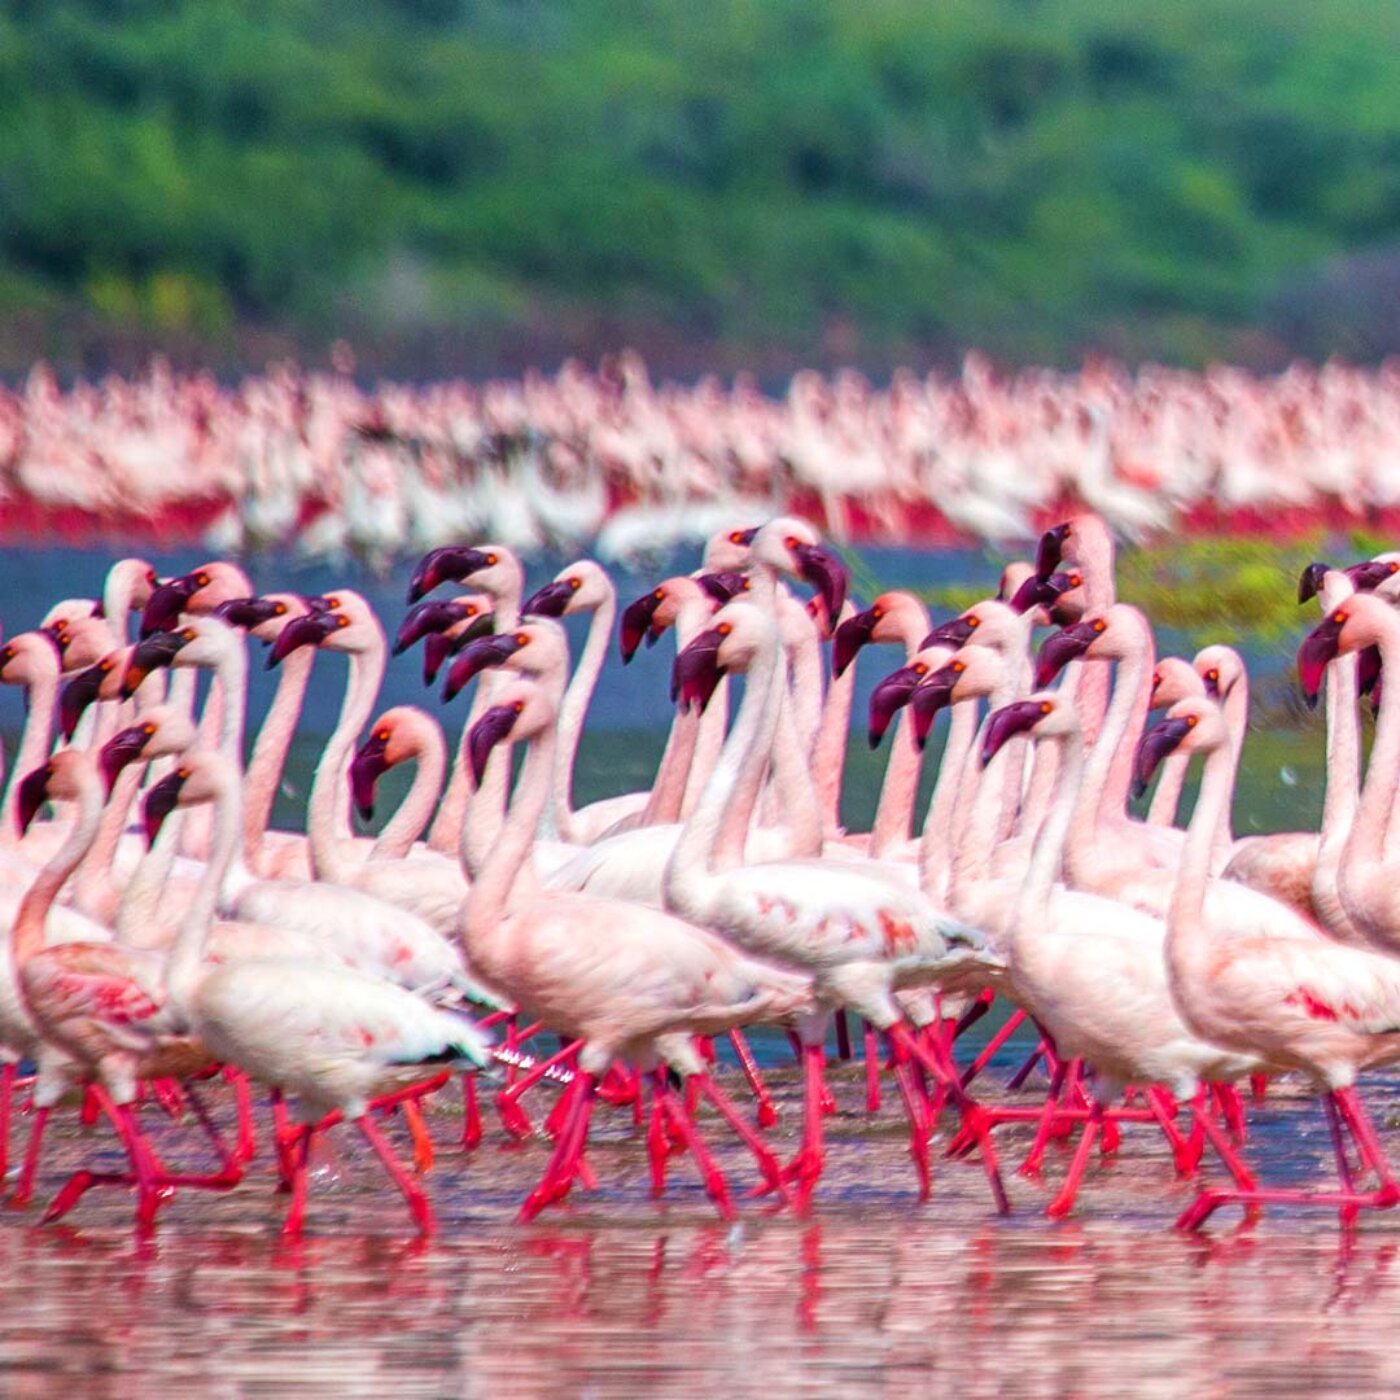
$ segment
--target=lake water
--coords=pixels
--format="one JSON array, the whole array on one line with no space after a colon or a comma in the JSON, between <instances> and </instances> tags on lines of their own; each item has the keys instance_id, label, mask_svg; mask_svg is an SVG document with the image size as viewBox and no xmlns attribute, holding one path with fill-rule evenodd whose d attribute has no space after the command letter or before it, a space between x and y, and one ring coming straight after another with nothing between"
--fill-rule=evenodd
<instances>
[{"instance_id":1,"label":"lake water","mask_svg":"<svg viewBox=\"0 0 1400 1400\"><path fill-rule=\"evenodd\" d=\"M828 1173L805 1222L745 1200L736 1226L717 1221L684 1158L675 1158L667 1200L649 1200L644 1151L626 1110L600 1109L591 1159L600 1185L527 1229L513 1225L515 1208L546 1160L543 1143L505 1148L493 1121L475 1153L456 1150L455 1094L430 1114L441 1154L427 1182L442 1228L428 1246L407 1240L403 1207L357 1139L333 1132L316 1163L306 1242L287 1247L276 1237L283 1207L264 1155L239 1191L221 1197L185 1191L165 1209L153 1240L135 1241L124 1191L93 1192L62 1226L39 1227L36 1212L0 1215L0 1387L6 1395L344 1396L840 1395L1071 1396L1371 1396L1394 1391L1400 1359L1395 1343L1397 1215L1368 1219L1348 1238L1327 1212L1274 1213L1246 1234L1224 1214L1206 1238L1182 1238L1170 1225L1194 1188L1175 1181L1155 1130L1129 1125L1119 1154L1092 1167L1075 1218L1052 1225L1040 1212L1065 1170L1065 1149L1051 1149L1044 1183L1007 1175L1016 1214L996 1220L977 1167L935 1159L934 1199L919 1206L891 1085L877 1119L866 1118L858 1067L837 1066ZM590 723L577 783L582 800L647 782L661 744L669 657L662 646L626 671L610 663ZM1317 823L1321 736L1312 728L1252 735L1237 825L1244 831ZM1288 1184L1326 1180L1331 1170L1326 1128L1313 1102L1285 1084L1251 1115L1252 1150L1267 1181ZM6 635L31 625L54 598L95 591L106 559L90 552L10 552L0 558ZM343 662L322 660L284 803L294 811L338 698ZM391 626L402 613L402 578L382 583L321 570L287 573L263 560L252 569L259 588L360 586ZM119 1162L108 1130L81 1131L68 1113L58 1125L39 1196L44 1199L79 1161ZM796 1148L797 1088L781 1038L758 1037L783 1113L773 1141L781 1156ZM884 582L901 582L925 569L992 581L996 564L978 555L935 561L872 556ZM883 759L853 745L849 820L869 817ZM198 1160L191 1129L144 1116L171 1162ZM417 656L392 663L383 703L422 699ZM1385 1135L1400 1109L1400 1083L1377 1074L1364 1087ZM748 1160L705 1119L721 1165L739 1188L753 1180ZM1000 1138L1009 1170L1030 1131L1007 1127ZM21 717L14 691L3 690L0 723L13 731ZM863 664L865 689L896 662L888 652ZM998 1084L1025 1051L1016 1043L992 1067ZM187 553L155 560L162 572L199 562ZM650 574L623 581L624 598L648 587Z\"/></svg>"}]
</instances>

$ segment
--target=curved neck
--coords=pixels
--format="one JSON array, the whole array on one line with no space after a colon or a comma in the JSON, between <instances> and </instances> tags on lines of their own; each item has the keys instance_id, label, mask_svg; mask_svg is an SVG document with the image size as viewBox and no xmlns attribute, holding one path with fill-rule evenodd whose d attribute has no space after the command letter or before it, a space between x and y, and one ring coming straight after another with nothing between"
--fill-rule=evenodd
<instances>
[{"instance_id":1,"label":"curved neck","mask_svg":"<svg viewBox=\"0 0 1400 1400\"><path fill-rule=\"evenodd\" d=\"M1249 695L1247 678L1242 669L1225 698L1221 708L1230 738L1231 765L1230 770L1231 792L1233 793L1242 759L1242 751L1248 727ZM1217 869L1223 868L1234 840L1232 825L1232 802L1227 802L1221 812L1215 840L1215 860Z\"/></svg>"},{"instance_id":2,"label":"curved neck","mask_svg":"<svg viewBox=\"0 0 1400 1400\"><path fill-rule=\"evenodd\" d=\"M357 737L371 717L383 677L387 649L382 633L377 630L373 641L363 649L351 653L348 682L337 724L317 766L308 808L308 836L311 847L313 868L316 878L344 884L352 878L355 862L348 860L341 844L348 835L348 823L336 821L348 798L348 767Z\"/></svg>"},{"instance_id":3,"label":"curved neck","mask_svg":"<svg viewBox=\"0 0 1400 1400\"><path fill-rule=\"evenodd\" d=\"M555 825L559 837L567 843L579 840L575 827L572 788L574 769L586 714L603 665L616 611L615 592L609 587L604 600L594 612L576 668L560 705L555 767L555 782L552 805Z\"/></svg>"},{"instance_id":4,"label":"curved neck","mask_svg":"<svg viewBox=\"0 0 1400 1400\"><path fill-rule=\"evenodd\" d=\"M842 831L840 802L855 685L856 663L854 659L840 677L830 679L827 686L819 727L812 753L812 770L824 833L834 837Z\"/></svg>"},{"instance_id":5,"label":"curved neck","mask_svg":"<svg viewBox=\"0 0 1400 1400\"><path fill-rule=\"evenodd\" d=\"M46 667L27 689L28 712L22 737L16 754L0 808L0 828L5 846L19 845L14 834L17 830L16 817L19 784L25 776L45 761L49 753L52 737L54 706L58 688L58 673Z\"/></svg>"},{"instance_id":6,"label":"curved neck","mask_svg":"<svg viewBox=\"0 0 1400 1400\"><path fill-rule=\"evenodd\" d=\"M949 895L955 846L954 832L958 805L971 797L969 787L975 784L975 776L969 765L969 756L977 725L977 701L971 700L952 705L944 748L922 835L919 857L921 886L929 897L940 902Z\"/></svg>"},{"instance_id":7,"label":"curved neck","mask_svg":"<svg viewBox=\"0 0 1400 1400\"><path fill-rule=\"evenodd\" d=\"M60 847L39 871L21 900L11 932L13 957L16 968L21 967L28 958L44 946L46 918L54 900L93 842L101 817L102 797L100 784L95 778L84 786L78 804L77 817Z\"/></svg>"},{"instance_id":8,"label":"curved neck","mask_svg":"<svg viewBox=\"0 0 1400 1400\"><path fill-rule=\"evenodd\" d=\"M381 832L372 850L372 858L401 858L407 855L427 824L442 788L446 765L446 745L439 728L434 723L425 728L415 747L416 770L409 790Z\"/></svg>"},{"instance_id":9,"label":"curved neck","mask_svg":"<svg viewBox=\"0 0 1400 1400\"><path fill-rule=\"evenodd\" d=\"M1369 762L1344 860L1348 865L1357 860L1372 863L1382 861L1387 827L1400 782L1400 685L1390 685L1388 678L1383 685L1381 704ZM1378 640L1382 658L1382 676L1387 666L1393 666L1392 676L1400 678L1400 617L1387 615L1383 631Z\"/></svg>"},{"instance_id":10,"label":"curved neck","mask_svg":"<svg viewBox=\"0 0 1400 1400\"><path fill-rule=\"evenodd\" d=\"M113 890L112 871L116 855L142 775L141 764L127 766L119 775L101 817L97 834L75 877L72 903L79 911L96 920L104 922L110 917L106 903Z\"/></svg>"},{"instance_id":11,"label":"curved neck","mask_svg":"<svg viewBox=\"0 0 1400 1400\"><path fill-rule=\"evenodd\" d=\"M293 736L302 710L306 689L316 656L316 648L308 647L296 650L283 660L275 695L256 738L244 781L244 847L249 864L256 870Z\"/></svg>"},{"instance_id":12,"label":"curved neck","mask_svg":"<svg viewBox=\"0 0 1400 1400\"><path fill-rule=\"evenodd\" d=\"M810 768L803 753L793 714L791 692L781 695L782 709L774 739L772 754L772 772L775 791L781 805L781 824L790 836L789 855L802 858L821 854L823 830ZM737 832L736 862L742 862L744 842L747 834L745 830Z\"/></svg>"},{"instance_id":13,"label":"curved neck","mask_svg":"<svg viewBox=\"0 0 1400 1400\"><path fill-rule=\"evenodd\" d=\"M725 819L730 807L753 809L774 738L785 677L777 637L772 635L750 663L742 704L719 760L695 810L682 828L665 873L666 902L688 916L701 917L723 884L717 859Z\"/></svg>"},{"instance_id":14,"label":"curved neck","mask_svg":"<svg viewBox=\"0 0 1400 1400\"><path fill-rule=\"evenodd\" d=\"M1358 714L1357 657L1349 654L1335 659L1328 669L1325 695L1326 745L1325 788L1322 824L1323 842L1347 835L1356 814L1359 796L1360 754L1360 730Z\"/></svg>"},{"instance_id":15,"label":"curved neck","mask_svg":"<svg viewBox=\"0 0 1400 1400\"><path fill-rule=\"evenodd\" d=\"M1174 825L1189 764L1189 756L1181 753L1172 753L1163 761L1146 818L1147 825L1170 826Z\"/></svg>"},{"instance_id":16,"label":"curved neck","mask_svg":"<svg viewBox=\"0 0 1400 1400\"><path fill-rule=\"evenodd\" d=\"M729 678L724 676L704 711L699 717L695 747L690 763L681 810L682 819L687 818L693 813L707 784L717 765L725 740L729 716Z\"/></svg>"},{"instance_id":17,"label":"curved neck","mask_svg":"<svg viewBox=\"0 0 1400 1400\"><path fill-rule=\"evenodd\" d=\"M1201 788L1189 827L1178 874L1169 905L1166 950L1169 970L1175 975L1192 968L1203 974L1207 972L1212 940L1204 916L1204 898L1212 860L1213 847L1222 812L1228 807L1231 793L1230 750L1227 744L1211 750L1207 755Z\"/></svg>"},{"instance_id":18,"label":"curved neck","mask_svg":"<svg viewBox=\"0 0 1400 1400\"><path fill-rule=\"evenodd\" d=\"M209 861L202 872L191 901L182 915L166 963L165 976L170 998L182 1015L188 1015L200 977L204 944L213 922L222 886L238 854L243 834L241 787L237 779L222 786L215 801Z\"/></svg>"},{"instance_id":19,"label":"curved neck","mask_svg":"<svg viewBox=\"0 0 1400 1400\"><path fill-rule=\"evenodd\" d=\"M978 760L979 738L985 725L977 726L964 763L962 800L967 809L961 820L954 814L955 836L950 877L950 893L955 902L965 898L975 886L989 879L991 874L991 858L995 843L992 838L1001 808L1004 775L1002 766L1010 761L1004 747L984 770ZM975 715L978 701L971 699L958 703L969 707Z\"/></svg>"},{"instance_id":20,"label":"curved neck","mask_svg":"<svg viewBox=\"0 0 1400 1400\"><path fill-rule=\"evenodd\" d=\"M1016 941L1034 936L1034 930L1050 898L1054 884L1061 874L1070 827L1074 818L1086 767L1083 746L1076 733L1056 738L1062 749L1059 790L1035 839L1030 860L1018 899L1012 938L1012 957L1016 956Z\"/></svg>"}]
</instances>

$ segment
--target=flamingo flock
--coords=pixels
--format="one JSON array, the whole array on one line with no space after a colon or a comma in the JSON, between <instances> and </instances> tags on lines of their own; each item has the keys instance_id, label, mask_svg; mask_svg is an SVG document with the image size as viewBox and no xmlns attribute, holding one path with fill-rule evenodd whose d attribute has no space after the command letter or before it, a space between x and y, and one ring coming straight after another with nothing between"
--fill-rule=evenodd
<instances>
[{"instance_id":1,"label":"flamingo flock","mask_svg":"<svg viewBox=\"0 0 1400 1400\"><path fill-rule=\"evenodd\" d=\"M1101 516L1083 512L1043 533L1034 559L1007 565L999 592L951 619L932 620L913 595L889 591L858 610L841 559L801 517L732 520L709 537L696 573L668 578L623 607L603 566L581 559L529 593L517 550L498 540L435 546L417 562L394 639L357 592L255 594L238 564L219 559L165 581L136 558L113 564L101 599L65 599L0 649L0 682L25 687L30 713L0 806L0 898L8 955L0 965L0 1154L28 1121L11 1203L34 1200L54 1112L110 1123L125 1167L85 1166L61 1181L44 1219L64 1218L94 1189L132 1192L138 1228L150 1229L175 1193L251 1189L247 1169L262 1151L287 1202L283 1231L304 1230L315 1140L348 1121L369 1145L424 1235L435 1229L427 1179L439 1145L423 1103L460 1077L462 1152L493 1134L549 1146L519 1213L523 1222L598 1184L588 1145L598 1113L634 1124L655 1196L665 1194L672 1155L686 1154L722 1217L739 1209L710 1138L732 1133L753 1163L755 1192L800 1215L821 1191L834 1089L828 1057L863 1058L866 1113L894 1087L919 1199L931 1196L937 1157L981 1172L992 1212L1011 1210L1002 1167L1015 1123L1031 1136L1020 1174L1040 1179L1052 1140L1073 1144L1046 1214L1072 1212L1093 1164L1133 1124L1163 1135L1175 1174L1201 1182L1179 1225L1198 1230L1222 1207L1327 1206L1343 1221L1400 1203L1400 1187L1356 1085L1362 1072L1400 1059L1400 911L1385 846L1400 790L1399 555L1307 569L1298 596L1323 608L1297 655L1304 696L1327 699L1327 797L1321 829L1236 838L1230 812L1248 721L1248 679L1237 652L1213 645L1190 659L1157 657L1149 619L1115 599L1113 534ZM623 660L673 632L672 727L651 787L578 807L572 778L591 698L616 630ZM1337 1163L1335 1184L1272 1186L1249 1144L1247 1100L1282 1075L1304 1076L1320 1097ZM316 658L338 652L348 667L340 716L317 765L303 832L272 827L271 810ZM855 669L864 651L896 645L903 663L873 690L867 729L891 753L871 831L847 831L839 816ZM455 750L428 709L375 707L389 661L418 645L445 707L468 709ZM749 1037L790 1044L802 1093L800 1147L783 1161L771 1132L779 1111ZM250 748L245 731L250 638L280 675L276 696ZM1003 1092L989 1086L988 1064L1018 1026L1032 1030L1036 1048ZM413 784L374 838L353 825L376 812L383 775L407 764ZM151 1138L152 1113L192 1126L189 1161L166 1161ZM916 797L933 727L949 714L931 801L919 825ZM1187 764L1204 759L1201 792L1185 828L1175 824ZM973 1054L961 1037L999 1002L1005 1020ZM1371 696L1376 736L1363 774L1358 707ZM559 618L591 617L576 661ZM738 1071L721 1070L714 1040L728 1040ZM1128 808L1158 779L1145 819Z\"/></svg>"},{"instance_id":2,"label":"flamingo flock","mask_svg":"<svg viewBox=\"0 0 1400 1400\"><path fill-rule=\"evenodd\" d=\"M1299 365L1269 377L1221 366L1199 373L1094 363L1075 375L1035 369L1004 377L973 354L956 377L899 373L878 389L854 372L797 374L781 399L764 395L750 379L655 385L637 355L624 352L591 373L572 361L551 376L533 371L517 382L357 385L349 372L317 373L281 367L231 386L156 364L144 378L61 385L40 365L17 390L0 387L0 529L17 534L203 541L216 554L290 547L311 558L358 557L379 568L463 538L492 538L518 553L588 550L602 561L642 559L706 540L728 521L794 513L816 521L838 543L869 541L923 545L1024 539L1078 509L1096 511L1121 535L1137 538L1178 525L1295 535L1319 524L1400 524L1400 370Z\"/></svg>"}]
</instances>

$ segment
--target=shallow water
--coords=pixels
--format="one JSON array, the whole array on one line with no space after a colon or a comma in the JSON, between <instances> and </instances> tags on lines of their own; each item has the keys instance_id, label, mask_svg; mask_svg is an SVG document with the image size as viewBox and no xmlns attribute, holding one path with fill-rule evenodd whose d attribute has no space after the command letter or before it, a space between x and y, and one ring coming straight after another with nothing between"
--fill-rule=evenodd
<instances>
[{"instance_id":1,"label":"shallow water","mask_svg":"<svg viewBox=\"0 0 1400 1400\"><path fill-rule=\"evenodd\" d=\"M93 1191L62 1225L39 1227L36 1211L0 1217L0 1388L4 1394L175 1395L497 1395L950 1394L958 1396L1370 1396L1395 1389L1400 1353L1393 1345L1399 1215L1369 1219L1346 1237L1329 1211L1274 1212L1248 1233L1224 1212L1204 1237L1184 1238L1170 1226L1195 1189L1176 1180L1155 1128L1127 1125L1120 1153L1091 1168L1075 1218L1052 1224L1040 1212L1066 1170L1066 1147L1052 1146L1043 1183L1011 1175L1031 1136L1026 1126L998 1131L1015 1215L995 1219L979 1167L935 1159L934 1199L919 1206L892 1083L876 1121L864 1115L861 1070L839 1065L833 1075L841 1111L827 1122L829 1165L808 1221L746 1199L736 1225L717 1220L685 1158L674 1158L666 1200L649 1199L644 1148L626 1109L600 1109L590 1159L601 1184L529 1228L512 1223L518 1204L545 1164L543 1143L507 1148L492 1118L484 1146L469 1154L456 1149L455 1094L444 1094L429 1116L441 1151L427 1182L441 1225L431 1245L413 1243L400 1200L364 1146L341 1128L317 1155L306 1242L279 1243L281 1210L264 1152L239 1190L219 1196L182 1189L151 1240L135 1240L125 1190ZM663 739L667 658L660 647L627 672L610 664L579 763L580 800L647 782ZM1315 824L1320 804L1320 733L1289 730L1251 735L1236 827L1243 832ZM1300 1185L1330 1180L1330 1146L1317 1106L1286 1084L1251 1114L1252 1156L1270 1183ZM51 598L95 589L105 557L53 551L0 557L7 633L33 623ZM295 821L342 683L340 664L321 664L284 796L282 821ZM106 1126L82 1134L68 1113L56 1126L38 1197L45 1200L80 1161L120 1162ZM773 1144L782 1157L796 1148L796 1083L782 1038L758 1037L758 1047L784 1110ZM868 822L884 760L852 744L847 820ZM142 1116L169 1162L202 1160L194 1130L147 1107ZM706 1117L705 1130L737 1191L755 1180L750 1160ZM1371 1075L1364 1089L1385 1135L1400 1115L1400 1082ZM392 665L383 703L424 698L413 658ZM356 579L390 621L401 614L402 580L383 585ZM971 555L932 566L994 578L993 562ZM293 585L314 592L345 580L321 569L294 575ZM0 687L0 720L12 732L21 718L14 692ZM893 582L927 564L891 556L882 575ZM1017 1042L992 1067L998 1087L1024 1050ZM254 570L260 588L288 582L266 560ZM863 690L895 662L865 664ZM197 562L182 555L157 561L162 570ZM227 1121L224 1090L210 1097Z\"/></svg>"}]
</instances>

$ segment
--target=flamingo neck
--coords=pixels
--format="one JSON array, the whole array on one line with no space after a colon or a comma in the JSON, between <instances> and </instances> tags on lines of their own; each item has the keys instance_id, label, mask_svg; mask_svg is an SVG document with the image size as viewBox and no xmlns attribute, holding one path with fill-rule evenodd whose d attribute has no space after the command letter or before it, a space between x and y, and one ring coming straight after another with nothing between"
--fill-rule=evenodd
<instances>
[{"instance_id":1,"label":"flamingo neck","mask_svg":"<svg viewBox=\"0 0 1400 1400\"><path fill-rule=\"evenodd\" d=\"M316 649L309 647L296 650L282 661L276 693L257 735L244 781L244 847L247 860L254 869L258 869L276 795L292 740L303 708L305 694L316 656Z\"/></svg>"},{"instance_id":2,"label":"flamingo neck","mask_svg":"<svg viewBox=\"0 0 1400 1400\"><path fill-rule=\"evenodd\" d=\"M1344 842L1356 814L1359 797L1360 749L1360 728L1358 720L1358 661L1353 653L1335 659L1328 669L1326 680L1325 717L1327 734L1324 802L1322 824L1323 843L1336 842L1338 837Z\"/></svg>"},{"instance_id":3,"label":"flamingo neck","mask_svg":"<svg viewBox=\"0 0 1400 1400\"><path fill-rule=\"evenodd\" d=\"M95 775L83 785L77 804L77 816L61 845L39 871L21 899L11 933L14 964L17 969L45 945L45 926L48 913L61 889L77 867L94 840L101 817L103 803L100 783Z\"/></svg>"},{"instance_id":4,"label":"flamingo neck","mask_svg":"<svg viewBox=\"0 0 1400 1400\"><path fill-rule=\"evenodd\" d=\"M51 746L54 708L58 687L57 666L44 668L36 679L27 689L28 714L20 744L15 756L0 811L0 829L4 834L4 843L10 847L20 844L13 834L17 831L16 818L19 784L26 775L46 760Z\"/></svg>"},{"instance_id":5,"label":"flamingo neck","mask_svg":"<svg viewBox=\"0 0 1400 1400\"><path fill-rule=\"evenodd\" d=\"M785 678L777 635L773 632L755 654L749 666L744 695L736 720L698 805L681 830L665 873L666 902L689 916L702 918L723 887L723 881L717 855L729 808L753 807L774 740Z\"/></svg>"},{"instance_id":6,"label":"flamingo neck","mask_svg":"<svg viewBox=\"0 0 1400 1400\"><path fill-rule=\"evenodd\" d=\"M1248 727L1249 693L1247 676L1241 666L1240 672L1225 698L1221 709L1230 737L1230 768L1231 790L1233 794L1242 758L1242 751ZM1222 869L1228 861L1228 853L1234 841L1231 801L1223 806L1216 834L1214 851L1215 869Z\"/></svg>"},{"instance_id":7,"label":"flamingo neck","mask_svg":"<svg viewBox=\"0 0 1400 1400\"><path fill-rule=\"evenodd\" d=\"M832 838L838 836L843 830L840 813L840 801L855 685L856 661L852 660L842 675L828 680L818 731L812 753L812 770L824 833ZM851 611L846 604L846 616Z\"/></svg>"},{"instance_id":8,"label":"flamingo neck","mask_svg":"<svg viewBox=\"0 0 1400 1400\"><path fill-rule=\"evenodd\" d=\"M1031 857L1017 903L1013 929L1012 956L1016 957L1016 942L1033 936L1038 917L1042 915L1063 867L1070 827L1074 820L1086 771L1086 762L1082 744L1073 733L1055 739L1063 748L1059 789L1035 838Z\"/></svg>"},{"instance_id":9,"label":"flamingo neck","mask_svg":"<svg viewBox=\"0 0 1400 1400\"><path fill-rule=\"evenodd\" d=\"M1379 863L1383 858L1384 842L1400 782L1400 685L1392 686L1387 680L1383 686L1381 703L1369 762L1344 860L1348 866L1356 862ZM1394 666L1391 676L1400 677L1400 618L1387 614L1378 641L1382 658L1382 677L1386 666Z\"/></svg>"},{"instance_id":10,"label":"flamingo neck","mask_svg":"<svg viewBox=\"0 0 1400 1400\"><path fill-rule=\"evenodd\" d=\"M1230 747L1227 743L1208 751L1201 786L1189 828L1168 910L1166 952L1169 971L1175 981L1185 971L1204 972L1213 941L1204 916L1204 900L1220 818L1229 805L1232 787Z\"/></svg>"},{"instance_id":11,"label":"flamingo neck","mask_svg":"<svg viewBox=\"0 0 1400 1400\"><path fill-rule=\"evenodd\" d=\"M960 701L951 708L946 738L920 844L919 857L921 887L934 901L943 901L950 892L955 845L954 831L957 803L968 785L970 752L977 725L977 701Z\"/></svg>"},{"instance_id":12,"label":"flamingo neck","mask_svg":"<svg viewBox=\"0 0 1400 1400\"><path fill-rule=\"evenodd\" d=\"M572 678L561 703L559 714L559 736L556 753L556 772L552 806L554 823L558 837L567 842L578 842L572 791L574 770L585 719L604 661L616 612L616 592L609 585L603 601L593 614L586 640Z\"/></svg>"},{"instance_id":13,"label":"flamingo neck","mask_svg":"<svg viewBox=\"0 0 1400 1400\"><path fill-rule=\"evenodd\" d=\"M681 819L689 818L698 804L704 789L718 762L726 736L730 707L730 679L726 676L721 679L709 703L699 717L695 748L690 762L681 809Z\"/></svg>"},{"instance_id":14,"label":"flamingo neck","mask_svg":"<svg viewBox=\"0 0 1400 1400\"><path fill-rule=\"evenodd\" d=\"M188 1019L201 976L203 948L214 919L222 888L240 852L243 836L243 823L241 782L237 778L221 785L213 804L214 811L209 860L200 877L190 903L182 915L166 961L165 978L170 997L180 1014Z\"/></svg>"},{"instance_id":15,"label":"flamingo neck","mask_svg":"<svg viewBox=\"0 0 1400 1400\"><path fill-rule=\"evenodd\" d=\"M109 916L106 902L114 890L112 872L116 855L141 778L140 764L127 766L119 775L103 812L97 834L75 877L72 903L79 911L100 922L108 922Z\"/></svg>"},{"instance_id":16,"label":"flamingo neck","mask_svg":"<svg viewBox=\"0 0 1400 1400\"><path fill-rule=\"evenodd\" d=\"M446 746L441 731L435 724L426 724L415 745L416 768L411 786L395 812L380 833L371 853L372 859L405 857L424 829L441 792L446 766Z\"/></svg>"},{"instance_id":17,"label":"flamingo neck","mask_svg":"<svg viewBox=\"0 0 1400 1400\"><path fill-rule=\"evenodd\" d=\"M315 878L345 884L353 878L355 863L347 858L342 842L348 834L348 769L355 742L372 715L384 673L387 648L382 632L376 628L373 640L362 649L350 653L349 677L338 721L317 766L308 807L308 835Z\"/></svg>"},{"instance_id":18,"label":"flamingo neck","mask_svg":"<svg viewBox=\"0 0 1400 1400\"><path fill-rule=\"evenodd\" d=\"M803 753L793 711L792 695L785 689L781 696L782 710L774 737L771 765L773 786L781 811L781 824L790 839L789 854L795 858L819 855L822 846L823 830L810 768ZM735 864L742 862L748 823L744 823L731 834L726 830L726 838L738 842L734 847L726 846L722 862L733 856Z\"/></svg>"},{"instance_id":19,"label":"flamingo neck","mask_svg":"<svg viewBox=\"0 0 1400 1400\"><path fill-rule=\"evenodd\" d=\"M1171 753L1163 762L1146 818L1147 825L1170 826L1174 825L1189 764L1189 756L1181 753Z\"/></svg>"}]
</instances>

